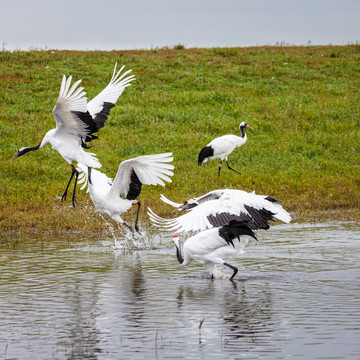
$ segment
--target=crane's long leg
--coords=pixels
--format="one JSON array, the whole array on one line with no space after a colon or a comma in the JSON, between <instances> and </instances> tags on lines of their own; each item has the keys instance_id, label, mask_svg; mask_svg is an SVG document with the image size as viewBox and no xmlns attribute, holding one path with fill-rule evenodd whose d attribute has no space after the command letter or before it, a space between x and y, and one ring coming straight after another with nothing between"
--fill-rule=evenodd
<instances>
[{"instance_id":1,"label":"crane's long leg","mask_svg":"<svg viewBox=\"0 0 360 360\"><path fill-rule=\"evenodd\" d=\"M124 222L122 224L130 230L132 234L134 234L134 230L131 226Z\"/></svg>"},{"instance_id":2,"label":"crane's long leg","mask_svg":"<svg viewBox=\"0 0 360 360\"><path fill-rule=\"evenodd\" d=\"M72 199L72 204L75 209L76 201L76 197L75 192L78 179L79 175L79 170L78 172L75 168L75 180L73 192Z\"/></svg>"},{"instance_id":3,"label":"crane's long leg","mask_svg":"<svg viewBox=\"0 0 360 360\"><path fill-rule=\"evenodd\" d=\"M222 166L222 161L220 161L218 165L218 175L220 175L220 173Z\"/></svg>"},{"instance_id":4,"label":"crane's long leg","mask_svg":"<svg viewBox=\"0 0 360 360\"><path fill-rule=\"evenodd\" d=\"M141 204L140 201L137 201L138 209L137 208L137 213L136 217L135 224L134 226L136 231L141 234L138 227L138 221L139 217L140 209Z\"/></svg>"},{"instance_id":5,"label":"crane's long leg","mask_svg":"<svg viewBox=\"0 0 360 360\"><path fill-rule=\"evenodd\" d=\"M225 262L222 264L230 268L234 271L232 277L231 275L230 280L232 280L235 276L237 274L238 270L236 267Z\"/></svg>"},{"instance_id":6,"label":"crane's long leg","mask_svg":"<svg viewBox=\"0 0 360 360\"><path fill-rule=\"evenodd\" d=\"M72 171L69 181L65 190L63 194L61 200L63 201L61 202L66 201L66 200L68 189L73 178L76 172L76 170L73 165L71 165Z\"/></svg>"},{"instance_id":7,"label":"crane's long leg","mask_svg":"<svg viewBox=\"0 0 360 360\"><path fill-rule=\"evenodd\" d=\"M227 160L226 161L228 169L232 170L232 171L236 172L241 175L241 172L238 171L230 167L230 166Z\"/></svg>"}]
</instances>

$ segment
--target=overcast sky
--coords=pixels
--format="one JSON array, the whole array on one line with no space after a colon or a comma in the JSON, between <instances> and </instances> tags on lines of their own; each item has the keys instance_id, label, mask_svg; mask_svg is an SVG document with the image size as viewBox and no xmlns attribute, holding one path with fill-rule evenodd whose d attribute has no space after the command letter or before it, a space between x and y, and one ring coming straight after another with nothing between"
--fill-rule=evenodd
<instances>
[{"instance_id":1,"label":"overcast sky","mask_svg":"<svg viewBox=\"0 0 360 360\"><path fill-rule=\"evenodd\" d=\"M9 50L38 48L43 49L78 49L82 50L143 49L170 46L181 44L187 47L203 47L273 45L280 43L293 45L312 44L344 44L360 42L360 0L169 0L30 0L0 0L1 8L0 37L1 47Z\"/></svg>"}]
</instances>

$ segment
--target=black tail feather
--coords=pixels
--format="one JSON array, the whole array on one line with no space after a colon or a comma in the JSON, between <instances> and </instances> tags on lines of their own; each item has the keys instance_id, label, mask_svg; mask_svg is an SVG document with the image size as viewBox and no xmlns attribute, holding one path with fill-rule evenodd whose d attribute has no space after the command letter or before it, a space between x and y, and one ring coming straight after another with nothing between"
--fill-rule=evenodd
<instances>
[{"instance_id":1,"label":"black tail feather","mask_svg":"<svg viewBox=\"0 0 360 360\"><path fill-rule=\"evenodd\" d=\"M199 166L203 163L205 159L214 155L214 149L210 146L206 146L200 150L198 157L198 164Z\"/></svg>"},{"instance_id":2,"label":"black tail feather","mask_svg":"<svg viewBox=\"0 0 360 360\"><path fill-rule=\"evenodd\" d=\"M257 240L257 238L255 234L251 229L249 226L247 221L242 221L232 220L226 225L225 225L219 229L219 235L230 245L234 246L233 240L237 238L242 235L246 235L252 237L256 240Z\"/></svg>"}]
</instances>

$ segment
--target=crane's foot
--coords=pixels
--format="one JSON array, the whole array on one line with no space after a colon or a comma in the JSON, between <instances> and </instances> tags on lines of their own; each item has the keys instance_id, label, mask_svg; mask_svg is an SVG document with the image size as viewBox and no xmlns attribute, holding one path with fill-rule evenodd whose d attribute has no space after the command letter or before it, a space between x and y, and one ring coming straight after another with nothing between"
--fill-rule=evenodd
<instances>
[{"instance_id":1,"label":"crane's foot","mask_svg":"<svg viewBox=\"0 0 360 360\"><path fill-rule=\"evenodd\" d=\"M135 224L135 229L138 234L142 235L142 233L141 233L137 224Z\"/></svg>"},{"instance_id":2,"label":"crane's foot","mask_svg":"<svg viewBox=\"0 0 360 360\"><path fill-rule=\"evenodd\" d=\"M241 172L240 172L236 170L231 167L230 166L228 162L226 162L227 164L228 169L229 169L241 175Z\"/></svg>"},{"instance_id":3,"label":"crane's foot","mask_svg":"<svg viewBox=\"0 0 360 360\"><path fill-rule=\"evenodd\" d=\"M231 281L233 281L233 279L236 275L238 271L238 269L236 267L225 262L222 264L232 269L233 271L233 273L231 277L230 278Z\"/></svg>"},{"instance_id":4,"label":"crane's foot","mask_svg":"<svg viewBox=\"0 0 360 360\"><path fill-rule=\"evenodd\" d=\"M76 201L76 197L75 194L73 194L72 199L72 204L75 209L77 203Z\"/></svg>"},{"instance_id":5,"label":"crane's foot","mask_svg":"<svg viewBox=\"0 0 360 360\"><path fill-rule=\"evenodd\" d=\"M66 201L67 195L67 191L65 191L62 196L61 199L62 202Z\"/></svg>"},{"instance_id":6,"label":"crane's foot","mask_svg":"<svg viewBox=\"0 0 360 360\"><path fill-rule=\"evenodd\" d=\"M126 223L124 221L123 225L128 228L133 235L134 235L134 229Z\"/></svg>"}]
</instances>

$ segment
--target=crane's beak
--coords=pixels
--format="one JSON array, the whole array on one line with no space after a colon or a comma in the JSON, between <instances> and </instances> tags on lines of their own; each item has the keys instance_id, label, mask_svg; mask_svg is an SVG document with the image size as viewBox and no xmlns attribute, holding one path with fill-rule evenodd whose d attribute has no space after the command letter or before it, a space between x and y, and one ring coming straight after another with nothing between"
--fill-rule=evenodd
<instances>
[{"instance_id":1,"label":"crane's beak","mask_svg":"<svg viewBox=\"0 0 360 360\"><path fill-rule=\"evenodd\" d=\"M247 125L247 128L251 128L249 129L254 130L254 128L249 125Z\"/></svg>"},{"instance_id":2,"label":"crane's beak","mask_svg":"<svg viewBox=\"0 0 360 360\"><path fill-rule=\"evenodd\" d=\"M26 147L20 148L16 154L10 159L10 161L14 161L16 158L25 154L30 151L38 150L40 147L40 143L39 145L31 147Z\"/></svg>"},{"instance_id":3,"label":"crane's beak","mask_svg":"<svg viewBox=\"0 0 360 360\"><path fill-rule=\"evenodd\" d=\"M9 161L12 162L19 156L19 153L18 153L14 155Z\"/></svg>"},{"instance_id":4,"label":"crane's beak","mask_svg":"<svg viewBox=\"0 0 360 360\"><path fill-rule=\"evenodd\" d=\"M181 212L185 210L186 208L186 204L183 204L176 209Z\"/></svg>"}]
</instances>

